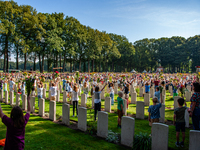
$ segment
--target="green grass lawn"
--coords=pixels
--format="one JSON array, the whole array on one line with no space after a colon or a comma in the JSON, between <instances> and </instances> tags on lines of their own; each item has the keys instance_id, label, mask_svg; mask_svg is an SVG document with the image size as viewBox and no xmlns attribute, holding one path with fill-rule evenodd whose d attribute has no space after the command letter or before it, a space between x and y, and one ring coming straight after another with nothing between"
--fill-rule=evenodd
<instances>
[{"instance_id":1,"label":"green grass lawn","mask_svg":"<svg viewBox=\"0 0 200 150\"><path fill-rule=\"evenodd\" d=\"M65 126L54 123L48 120L43 119L37 116L31 115L30 120L26 128L26 141L25 139L26 144L25 149L74 149L109 149L107 148L121 149L126 148L110 143L109 143L102 139L91 136L88 134L83 133L79 131L73 130ZM151 134L151 128L148 121L144 120L136 119L135 124L135 134L141 132ZM173 100L172 96L168 93L166 93L166 99L165 103L166 107L165 114L165 120L171 120L172 122L173 116L173 110L170 109L173 108ZM109 113L108 129L114 131L112 132L120 133L122 130L117 128L117 113ZM176 139L175 132L175 126L169 124L169 149L177 149L175 146ZM88 98L87 103L87 124L90 125L94 120L94 111L95 110L91 109L92 102L91 98ZM56 118L58 119L62 114L62 102L58 102L56 104ZM136 114L136 104L130 104L127 113L130 115ZM6 129L1 121L0 126L1 129L0 134L0 139L5 138ZM11 107L8 105L2 104L3 111L6 115L10 115ZM188 149L189 139L189 129L186 129L185 148L181 149ZM74 121L78 121L78 117L72 117L73 113L73 109L71 104L70 109L70 119ZM49 102L47 99L45 102L45 112L48 113L49 111ZM38 113L38 97L35 98L36 113ZM147 119L148 113L148 106L145 106L145 119ZM117 102L110 109L116 112L117 108ZM143 97L137 97L137 101L144 101ZM105 102L102 99L102 106L103 110ZM60 94L60 100L62 101L63 97L63 94ZM48 97L48 93L47 91L46 97ZM115 101L117 97L115 94ZM189 102L187 102L187 103L189 107ZM152 100L150 104L152 105Z\"/></svg>"}]
</instances>

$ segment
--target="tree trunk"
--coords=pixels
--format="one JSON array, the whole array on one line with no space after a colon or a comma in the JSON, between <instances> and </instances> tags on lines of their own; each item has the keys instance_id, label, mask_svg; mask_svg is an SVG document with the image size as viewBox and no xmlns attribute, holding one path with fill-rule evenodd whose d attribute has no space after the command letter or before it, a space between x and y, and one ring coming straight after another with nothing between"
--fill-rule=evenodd
<instances>
[{"instance_id":1,"label":"tree trunk","mask_svg":"<svg viewBox=\"0 0 200 150\"><path fill-rule=\"evenodd\" d=\"M18 64L18 56L19 54L18 49L18 45L16 45L16 69L19 69Z\"/></svg>"},{"instance_id":2,"label":"tree trunk","mask_svg":"<svg viewBox=\"0 0 200 150\"><path fill-rule=\"evenodd\" d=\"M41 65L40 52L38 58L39 56L39 65L40 73L42 69L40 68L42 68Z\"/></svg>"},{"instance_id":3,"label":"tree trunk","mask_svg":"<svg viewBox=\"0 0 200 150\"><path fill-rule=\"evenodd\" d=\"M88 59L88 73L90 73L90 59Z\"/></svg>"},{"instance_id":4,"label":"tree trunk","mask_svg":"<svg viewBox=\"0 0 200 150\"><path fill-rule=\"evenodd\" d=\"M60 68L61 66L61 57L62 57L60 53Z\"/></svg>"},{"instance_id":5,"label":"tree trunk","mask_svg":"<svg viewBox=\"0 0 200 150\"><path fill-rule=\"evenodd\" d=\"M36 54L35 52L34 63L33 69L35 72L36 68Z\"/></svg>"},{"instance_id":6,"label":"tree trunk","mask_svg":"<svg viewBox=\"0 0 200 150\"><path fill-rule=\"evenodd\" d=\"M81 58L80 56L79 65L79 72L81 72Z\"/></svg>"},{"instance_id":7,"label":"tree trunk","mask_svg":"<svg viewBox=\"0 0 200 150\"><path fill-rule=\"evenodd\" d=\"M94 72L94 59L93 57L92 64L92 72Z\"/></svg>"},{"instance_id":8,"label":"tree trunk","mask_svg":"<svg viewBox=\"0 0 200 150\"><path fill-rule=\"evenodd\" d=\"M58 68L58 55L56 55L56 68Z\"/></svg>"},{"instance_id":9,"label":"tree trunk","mask_svg":"<svg viewBox=\"0 0 200 150\"><path fill-rule=\"evenodd\" d=\"M44 70L44 54L42 54L42 66L41 71L43 74Z\"/></svg>"},{"instance_id":10,"label":"tree trunk","mask_svg":"<svg viewBox=\"0 0 200 150\"><path fill-rule=\"evenodd\" d=\"M24 70L26 70L26 60L27 54L25 52L24 57Z\"/></svg>"},{"instance_id":11,"label":"tree trunk","mask_svg":"<svg viewBox=\"0 0 200 150\"><path fill-rule=\"evenodd\" d=\"M65 72L65 66L66 58L64 54L63 66L63 72Z\"/></svg>"},{"instance_id":12,"label":"tree trunk","mask_svg":"<svg viewBox=\"0 0 200 150\"><path fill-rule=\"evenodd\" d=\"M7 69L6 65L7 55L7 51L5 47L4 56L4 68L3 69L5 73L6 71L6 67Z\"/></svg>"}]
</instances>

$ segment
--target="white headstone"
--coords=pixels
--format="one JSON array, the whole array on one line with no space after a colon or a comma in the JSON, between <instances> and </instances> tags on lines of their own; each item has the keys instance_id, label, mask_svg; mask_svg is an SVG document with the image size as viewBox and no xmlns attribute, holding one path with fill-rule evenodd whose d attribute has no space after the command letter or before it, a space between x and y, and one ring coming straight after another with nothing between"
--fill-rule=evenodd
<instances>
[{"instance_id":1,"label":"white headstone","mask_svg":"<svg viewBox=\"0 0 200 150\"><path fill-rule=\"evenodd\" d=\"M136 104L137 98L137 93L136 92L132 92L131 95L131 104Z\"/></svg>"},{"instance_id":2,"label":"white headstone","mask_svg":"<svg viewBox=\"0 0 200 150\"><path fill-rule=\"evenodd\" d=\"M10 97L10 105L13 105L14 103L14 92L12 91L9 93L11 94Z\"/></svg>"},{"instance_id":3,"label":"white headstone","mask_svg":"<svg viewBox=\"0 0 200 150\"><path fill-rule=\"evenodd\" d=\"M56 97L56 101L59 102L60 100L60 90L58 90L57 93Z\"/></svg>"},{"instance_id":4,"label":"white headstone","mask_svg":"<svg viewBox=\"0 0 200 150\"><path fill-rule=\"evenodd\" d=\"M109 97L105 97L105 111L110 113L111 111L111 98Z\"/></svg>"},{"instance_id":5,"label":"white headstone","mask_svg":"<svg viewBox=\"0 0 200 150\"><path fill-rule=\"evenodd\" d=\"M133 145L134 136L135 120L134 118L126 116L124 116L122 117L122 121L121 136L121 144L125 145L129 147L132 147Z\"/></svg>"},{"instance_id":6,"label":"white headstone","mask_svg":"<svg viewBox=\"0 0 200 150\"><path fill-rule=\"evenodd\" d=\"M107 112L99 111L98 110L98 114L97 129L97 136L101 137L106 138L108 134L108 113Z\"/></svg>"},{"instance_id":7,"label":"white headstone","mask_svg":"<svg viewBox=\"0 0 200 150\"><path fill-rule=\"evenodd\" d=\"M8 104L8 91L5 91L5 103Z\"/></svg>"},{"instance_id":8,"label":"white headstone","mask_svg":"<svg viewBox=\"0 0 200 150\"><path fill-rule=\"evenodd\" d=\"M200 146L200 141L199 143L200 135L200 131L196 130L190 130L189 137L189 150L199 150Z\"/></svg>"},{"instance_id":9,"label":"white headstone","mask_svg":"<svg viewBox=\"0 0 200 150\"><path fill-rule=\"evenodd\" d=\"M81 94L81 107L86 107L86 94Z\"/></svg>"},{"instance_id":10,"label":"white headstone","mask_svg":"<svg viewBox=\"0 0 200 150\"><path fill-rule=\"evenodd\" d=\"M160 123L164 123L165 121L165 105L163 103L162 106L160 109L160 117L159 121Z\"/></svg>"},{"instance_id":11,"label":"white headstone","mask_svg":"<svg viewBox=\"0 0 200 150\"><path fill-rule=\"evenodd\" d=\"M35 113L35 97L31 97L30 101L31 109L31 113Z\"/></svg>"},{"instance_id":12,"label":"white headstone","mask_svg":"<svg viewBox=\"0 0 200 150\"><path fill-rule=\"evenodd\" d=\"M45 99L41 98L39 100L39 114L42 118L44 116L45 112Z\"/></svg>"},{"instance_id":13,"label":"white headstone","mask_svg":"<svg viewBox=\"0 0 200 150\"><path fill-rule=\"evenodd\" d=\"M145 93L144 96L144 102L145 106L149 106L150 104L150 94L149 93Z\"/></svg>"},{"instance_id":14,"label":"white headstone","mask_svg":"<svg viewBox=\"0 0 200 150\"><path fill-rule=\"evenodd\" d=\"M186 101L189 102L192 95L192 92L190 91L185 91Z\"/></svg>"},{"instance_id":15,"label":"white headstone","mask_svg":"<svg viewBox=\"0 0 200 150\"><path fill-rule=\"evenodd\" d=\"M46 88L43 88L43 97L45 100L46 96Z\"/></svg>"},{"instance_id":16,"label":"white headstone","mask_svg":"<svg viewBox=\"0 0 200 150\"><path fill-rule=\"evenodd\" d=\"M78 118L78 129L82 130L83 131L87 131L87 108L83 107L79 107L78 110L79 113Z\"/></svg>"},{"instance_id":17,"label":"white headstone","mask_svg":"<svg viewBox=\"0 0 200 150\"><path fill-rule=\"evenodd\" d=\"M56 101L50 101L49 114L49 119L53 121L57 120L56 119Z\"/></svg>"},{"instance_id":18,"label":"white headstone","mask_svg":"<svg viewBox=\"0 0 200 150\"><path fill-rule=\"evenodd\" d=\"M20 94L16 93L16 106L19 106L20 104Z\"/></svg>"},{"instance_id":19,"label":"white headstone","mask_svg":"<svg viewBox=\"0 0 200 150\"><path fill-rule=\"evenodd\" d=\"M150 97L153 98L154 97L155 89L152 87L150 90Z\"/></svg>"},{"instance_id":20,"label":"white headstone","mask_svg":"<svg viewBox=\"0 0 200 150\"><path fill-rule=\"evenodd\" d=\"M142 87L140 88L139 97L143 97L144 92L144 88Z\"/></svg>"},{"instance_id":21,"label":"white headstone","mask_svg":"<svg viewBox=\"0 0 200 150\"><path fill-rule=\"evenodd\" d=\"M144 119L144 102L142 101L137 101L136 104L136 118L143 119Z\"/></svg>"},{"instance_id":22,"label":"white headstone","mask_svg":"<svg viewBox=\"0 0 200 150\"><path fill-rule=\"evenodd\" d=\"M27 95L23 95L22 98L22 108L23 110L27 110Z\"/></svg>"},{"instance_id":23,"label":"white headstone","mask_svg":"<svg viewBox=\"0 0 200 150\"><path fill-rule=\"evenodd\" d=\"M70 105L66 103L63 103L62 110L62 122L67 125L69 126L70 124Z\"/></svg>"},{"instance_id":24,"label":"white headstone","mask_svg":"<svg viewBox=\"0 0 200 150\"><path fill-rule=\"evenodd\" d=\"M67 103L67 92L65 91L63 91L63 103Z\"/></svg>"},{"instance_id":25,"label":"white headstone","mask_svg":"<svg viewBox=\"0 0 200 150\"><path fill-rule=\"evenodd\" d=\"M169 126L164 124L158 123L153 123L152 126L152 150L168 150L168 138L169 130Z\"/></svg>"}]
</instances>

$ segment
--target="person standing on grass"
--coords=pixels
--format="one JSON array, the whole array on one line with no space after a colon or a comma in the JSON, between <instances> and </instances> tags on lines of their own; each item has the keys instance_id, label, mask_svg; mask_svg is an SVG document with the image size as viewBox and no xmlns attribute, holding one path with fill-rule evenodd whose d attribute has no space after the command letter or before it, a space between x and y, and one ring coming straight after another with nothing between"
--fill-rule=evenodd
<instances>
[{"instance_id":1,"label":"person standing on grass","mask_svg":"<svg viewBox=\"0 0 200 150\"><path fill-rule=\"evenodd\" d=\"M11 92L14 91L14 87L15 83L13 80L13 78L11 78L9 84L9 92L10 94L8 95L11 95Z\"/></svg>"},{"instance_id":2,"label":"person standing on grass","mask_svg":"<svg viewBox=\"0 0 200 150\"><path fill-rule=\"evenodd\" d=\"M96 120L97 111L101 111L101 96L100 95L102 91L105 87L107 84L107 82L104 87L100 90L98 85L94 87L93 88L93 89L94 99L95 97L94 101L94 105L95 113L94 111L95 122Z\"/></svg>"},{"instance_id":3,"label":"person standing on grass","mask_svg":"<svg viewBox=\"0 0 200 150\"><path fill-rule=\"evenodd\" d=\"M111 105L114 105L114 84L112 83L110 83L110 88L109 89L111 100Z\"/></svg>"},{"instance_id":4,"label":"person standing on grass","mask_svg":"<svg viewBox=\"0 0 200 150\"><path fill-rule=\"evenodd\" d=\"M86 104L87 102L87 97L89 92L89 88L86 81L85 83L84 81L83 90L84 94L86 94Z\"/></svg>"},{"instance_id":5,"label":"person standing on grass","mask_svg":"<svg viewBox=\"0 0 200 150\"><path fill-rule=\"evenodd\" d=\"M152 99L153 103L154 104L150 106L148 110L149 114L148 119L150 123L150 125L151 127L153 123L158 122L159 122L160 114L160 108L162 107L162 101L163 103L162 98L162 93L160 93L161 101L161 102L159 102L157 98L158 97L155 97ZM160 103L158 104L157 105L158 102Z\"/></svg>"},{"instance_id":6,"label":"person standing on grass","mask_svg":"<svg viewBox=\"0 0 200 150\"><path fill-rule=\"evenodd\" d=\"M30 109L31 111L30 104L30 98L28 98L28 109L26 114L24 117L22 109L18 106L16 106L12 108L10 118L6 116L3 112L0 103L0 116L2 120L3 123L7 126L6 139L5 143L4 150L22 150L24 149L25 141L25 127L29 119L30 115Z\"/></svg>"},{"instance_id":7,"label":"person standing on grass","mask_svg":"<svg viewBox=\"0 0 200 150\"><path fill-rule=\"evenodd\" d=\"M178 147L184 147L185 133L185 110L187 109L186 104L185 102L185 107L183 107L184 101L184 99L182 98L180 98L176 101L178 101L178 105L179 107L174 110L173 124L176 126L176 138L177 142L174 144ZM179 143L179 136L181 130L182 134L182 142ZM175 121L176 119L176 123Z\"/></svg>"},{"instance_id":8,"label":"person standing on grass","mask_svg":"<svg viewBox=\"0 0 200 150\"><path fill-rule=\"evenodd\" d=\"M154 97L156 97L158 101L159 103L160 101L160 93L161 95L159 88L160 87L156 87L156 92L155 90Z\"/></svg>"},{"instance_id":9,"label":"person standing on grass","mask_svg":"<svg viewBox=\"0 0 200 150\"><path fill-rule=\"evenodd\" d=\"M190 99L191 103L190 108L190 117L192 117L193 129L196 130L200 130L200 84L198 82L194 82L193 84L193 88L194 92L191 98Z\"/></svg>"},{"instance_id":10,"label":"person standing on grass","mask_svg":"<svg viewBox=\"0 0 200 150\"><path fill-rule=\"evenodd\" d=\"M123 94L123 93L124 92L120 91L119 90L117 100L118 104L117 108L118 118L118 123L117 127L120 128L121 128L121 119L124 113L124 109L123 111L124 106L123 99L122 100Z\"/></svg>"},{"instance_id":11,"label":"person standing on grass","mask_svg":"<svg viewBox=\"0 0 200 150\"><path fill-rule=\"evenodd\" d=\"M78 93L78 89L79 91L77 84L75 84L73 88L72 94L73 96L73 100L72 98L73 104L73 118L74 116L75 106L76 108L76 113L78 118L78 99L79 101Z\"/></svg>"},{"instance_id":12,"label":"person standing on grass","mask_svg":"<svg viewBox=\"0 0 200 150\"><path fill-rule=\"evenodd\" d=\"M52 86L50 87L51 95L50 100L52 101L56 101L57 89L56 85L54 84L56 83L52 83Z\"/></svg>"},{"instance_id":13,"label":"person standing on grass","mask_svg":"<svg viewBox=\"0 0 200 150\"><path fill-rule=\"evenodd\" d=\"M43 89L41 84L38 85L37 93L38 95L37 94L38 98L38 108L39 106L39 99L43 98Z\"/></svg>"}]
</instances>

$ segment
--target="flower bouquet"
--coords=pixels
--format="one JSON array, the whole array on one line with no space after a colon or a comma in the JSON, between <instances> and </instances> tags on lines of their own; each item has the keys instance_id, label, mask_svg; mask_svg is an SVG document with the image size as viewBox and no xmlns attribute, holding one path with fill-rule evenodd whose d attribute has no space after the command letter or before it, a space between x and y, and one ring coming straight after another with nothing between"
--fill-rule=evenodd
<instances>
[{"instance_id":1,"label":"flower bouquet","mask_svg":"<svg viewBox=\"0 0 200 150\"><path fill-rule=\"evenodd\" d=\"M40 78L41 81L44 82L45 82L45 78L43 74Z\"/></svg>"},{"instance_id":2,"label":"flower bouquet","mask_svg":"<svg viewBox=\"0 0 200 150\"><path fill-rule=\"evenodd\" d=\"M26 89L28 96L30 96L30 94L33 88L35 79L30 77L30 75L27 79L26 77L24 82L26 82L26 87L25 85Z\"/></svg>"},{"instance_id":3,"label":"flower bouquet","mask_svg":"<svg viewBox=\"0 0 200 150\"><path fill-rule=\"evenodd\" d=\"M162 93L163 87L164 86L159 86L160 93Z\"/></svg>"},{"instance_id":4,"label":"flower bouquet","mask_svg":"<svg viewBox=\"0 0 200 150\"><path fill-rule=\"evenodd\" d=\"M185 93L185 86L184 85L180 85L179 89L181 93L181 96L182 98Z\"/></svg>"},{"instance_id":5,"label":"flower bouquet","mask_svg":"<svg viewBox=\"0 0 200 150\"><path fill-rule=\"evenodd\" d=\"M55 71L55 77L56 79L59 75L59 72L57 71Z\"/></svg>"},{"instance_id":6,"label":"flower bouquet","mask_svg":"<svg viewBox=\"0 0 200 150\"><path fill-rule=\"evenodd\" d=\"M23 75L26 76L27 76L27 72L23 72Z\"/></svg>"},{"instance_id":7,"label":"flower bouquet","mask_svg":"<svg viewBox=\"0 0 200 150\"><path fill-rule=\"evenodd\" d=\"M109 77L109 82L112 82L112 76Z\"/></svg>"}]
</instances>

